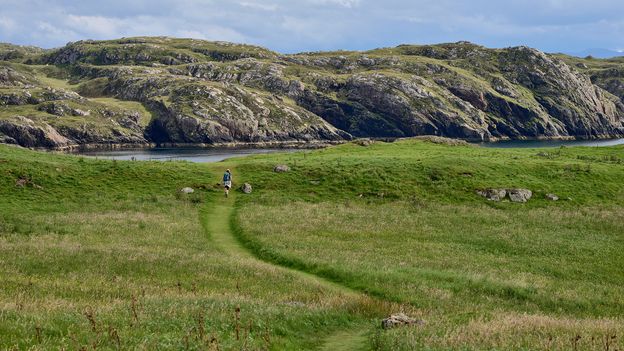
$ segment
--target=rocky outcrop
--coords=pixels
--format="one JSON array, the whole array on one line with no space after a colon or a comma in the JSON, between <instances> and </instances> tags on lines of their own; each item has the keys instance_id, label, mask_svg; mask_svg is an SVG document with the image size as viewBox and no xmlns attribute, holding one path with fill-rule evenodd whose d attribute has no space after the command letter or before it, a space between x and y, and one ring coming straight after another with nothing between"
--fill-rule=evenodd
<instances>
[{"instance_id":1,"label":"rocky outcrop","mask_svg":"<svg viewBox=\"0 0 624 351\"><path fill-rule=\"evenodd\" d=\"M485 189L483 190L477 190L476 193L481 196L486 198L487 200L494 201L500 201L506 197L507 193L506 189Z\"/></svg>"},{"instance_id":2,"label":"rocky outcrop","mask_svg":"<svg viewBox=\"0 0 624 351\"><path fill-rule=\"evenodd\" d=\"M512 202L524 203L531 199L532 195L532 191L527 189L509 189L507 190L509 198Z\"/></svg>"},{"instance_id":3,"label":"rocky outcrop","mask_svg":"<svg viewBox=\"0 0 624 351\"><path fill-rule=\"evenodd\" d=\"M383 319L381 324L383 329L390 329L403 326L424 325L425 323L424 321L419 319L413 318L408 316L403 313L399 313L391 315L387 318Z\"/></svg>"},{"instance_id":4,"label":"rocky outcrop","mask_svg":"<svg viewBox=\"0 0 624 351\"><path fill-rule=\"evenodd\" d=\"M343 141L358 137L408 137L427 135L476 140L539 138L598 138L624 136L624 98L621 69L611 64L609 69L590 71L597 65L581 65L525 47L490 49L466 42L420 46L405 45L366 52L320 53L281 55L259 47L219 42L158 37L140 37L106 41L79 41L53 51L23 50L23 63L49 64L52 71L81 82L74 90L47 87L39 69L30 70L11 62L0 62L0 119L15 124L17 115L24 116L45 130L47 124L72 143L105 143L138 142L202 144L331 141ZM149 109L150 116L137 115L138 111L119 111L119 104L104 106L91 99L102 96L138 102ZM15 138L4 133L3 141L34 140L28 137Z\"/></svg>"},{"instance_id":5,"label":"rocky outcrop","mask_svg":"<svg viewBox=\"0 0 624 351\"><path fill-rule=\"evenodd\" d=\"M283 173L288 172L290 171L290 167L287 165L282 164L280 165L276 165L274 168L274 172L279 173Z\"/></svg>"},{"instance_id":6,"label":"rocky outcrop","mask_svg":"<svg viewBox=\"0 0 624 351\"><path fill-rule=\"evenodd\" d=\"M520 203L524 203L531 199L533 194L531 190L519 188L507 189L499 189L491 188L489 189L477 190L476 193L481 196L486 198L487 200L499 202L507 198L512 202Z\"/></svg>"},{"instance_id":7,"label":"rocky outcrop","mask_svg":"<svg viewBox=\"0 0 624 351\"><path fill-rule=\"evenodd\" d=\"M247 183L244 183L241 187L241 191L246 194L250 194L252 192L252 188L251 184Z\"/></svg>"},{"instance_id":8,"label":"rocky outcrop","mask_svg":"<svg viewBox=\"0 0 624 351\"><path fill-rule=\"evenodd\" d=\"M72 143L71 140L62 135L50 125L45 123L38 125L32 120L22 116L17 116L14 121L0 120L0 135L4 135L6 141L28 147L43 147L56 148L66 146Z\"/></svg>"}]
</instances>

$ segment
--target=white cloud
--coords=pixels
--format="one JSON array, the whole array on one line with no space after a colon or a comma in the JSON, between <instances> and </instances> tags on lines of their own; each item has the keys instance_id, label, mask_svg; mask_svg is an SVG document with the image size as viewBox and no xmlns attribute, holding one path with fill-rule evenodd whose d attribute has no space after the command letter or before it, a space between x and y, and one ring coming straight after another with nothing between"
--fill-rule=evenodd
<instances>
[{"instance_id":1,"label":"white cloud","mask_svg":"<svg viewBox=\"0 0 624 351\"><path fill-rule=\"evenodd\" d=\"M66 25L73 29L77 30L84 33L88 33L95 37L113 37L119 34L123 28L129 28L128 22L121 19L98 16L89 16L73 15L71 14L67 16Z\"/></svg>"},{"instance_id":2,"label":"white cloud","mask_svg":"<svg viewBox=\"0 0 624 351\"><path fill-rule=\"evenodd\" d=\"M255 9L266 11L271 11L273 12L278 10L280 7L276 4L269 4L258 2L239 2L239 5L246 8Z\"/></svg>"},{"instance_id":3,"label":"white cloud","mask_svg":"<svg viewBox=\"0 0 624 351\"><path fill-rule=\"evenodd\" d=\"M336 5L341 6L347 8L352 8L360 5L361 1L362 0L308 0L310 3L324 5Z\"/></svg>"},{"instance_id":4,"label":"white cloud","mask_svg":"<svg viewBox=\"0 0 624 351\"><path fill-rule=\"evenodd\" d=\"M3 6L0 16L0 41L54 47L79 39L107 39L143 35L166 35L251 43L282 52L310 51L332 49L367 49L404 43L429 43L468 40L488 46L500 47L524 44L548 51L579 51L591 47L624 48L624 1L620 0L474 0L196 0L109 0L105 1L65 0L0 0Z\"/></svg>"},{"instance_id":5,"label":"white cloud","mask_svg":"<svg viewBox=\"0 0 624 351\"><path fill-rule=\"evenodd\" d=\"M0 30L7 32L10 32L16 29L16 24L15 20L12 19L1 15L0 20Z\"/></svg>"}]
</instances>

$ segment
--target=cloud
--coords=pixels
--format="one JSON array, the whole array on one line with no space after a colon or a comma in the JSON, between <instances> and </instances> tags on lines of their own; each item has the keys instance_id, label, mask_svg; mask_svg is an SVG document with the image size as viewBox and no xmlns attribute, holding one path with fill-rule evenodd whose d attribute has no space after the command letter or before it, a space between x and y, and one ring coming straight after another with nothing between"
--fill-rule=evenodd
<instances>
[{"instance_id":1,"label":"cloud","mask_svg":"<svg viewBox=\"0 0 624 351\"><path fill-rule=\"evenodd\" d=\"M87 33L95 37L114 37L124 30L131 29L127 22L121 19L104 17L102 16L84 16L71 14L66 17L67 20L66 25L75 30L79 30L80 32Z\"/></svg>"},{"instance_id":2,"label":"cloud","mask_svg":"<svg viewBox=\"0 0 624 351\"><path fill-rule=\"evenodd\" d=\"M296 0L110 0L103 2L76 0L2 0L3 10L0 16L0 37L2 41L50 47L60 46L69 41L81 39L106 39L142 35L160 35L194 37L201 39L247 42L283 52L311 51L333 49L369 49L407 43L429 43L468 40L488 46L501 47L525 44L547 51L580 51L587 48L600 47L609 49L624 48L624 1L618 0L480 0Z\"/></svg>"},{"instance_id":3,"label":"cloud","mask_svg":"<svg viewBox=\"0 0 624 351\"><path fill-rule=\"evenodd\" d=\"M308 0L309 2L313 4L328 5L336 5L341 6L347 8L351 8L355 7L359 5L361 1L359 0Z\"/></svg>"},{"instance_id":4,"label":"cloud","mask_svg":"<svg viewBox=\"0 0 624 351\"><path fill-rule=\"evenodd\" d=\"M266 11L276 11L279 9L278 5L269 3L270 4L267 4L259 2L240 2L239 5L246 8L255 9Z\"/></svg>"},{"instance_id":5,"label":"cloud","mask_svg":"<svg viewBox=\"0 0 624 351\"><path fill-rule=\"evenodd\" d=\"M16 27L16 22L12 19L1 15L0 20L0 30L8 32L13 31Z\"/></svg>"}]
</instances>

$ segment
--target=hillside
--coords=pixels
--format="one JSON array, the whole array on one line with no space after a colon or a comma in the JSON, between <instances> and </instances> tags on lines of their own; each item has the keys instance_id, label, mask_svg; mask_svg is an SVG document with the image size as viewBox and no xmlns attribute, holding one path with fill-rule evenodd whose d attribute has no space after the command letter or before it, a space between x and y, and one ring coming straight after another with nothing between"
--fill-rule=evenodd
<instances>
[{"instance_id":1,"label":"hillside","mask_svg":"<svg viewBox=\"0 0 624 351\"><path fill-rule=\"evenodd\" d=\"M428 134L476 140L492 140L502 138L603 138L624 136L624 62L616 60L595 60L548 54L526 47L491 49L465 42L422 46L406 45L363 52L326 52L283 55L255 46L187 39L140 37L106 41L80 41L52 51L6 44L0 45L0 142L36 147L61 147L84 144L192 143L196 144L342 141L358 137L402 137Z\"/></svg>"}]
</instances>

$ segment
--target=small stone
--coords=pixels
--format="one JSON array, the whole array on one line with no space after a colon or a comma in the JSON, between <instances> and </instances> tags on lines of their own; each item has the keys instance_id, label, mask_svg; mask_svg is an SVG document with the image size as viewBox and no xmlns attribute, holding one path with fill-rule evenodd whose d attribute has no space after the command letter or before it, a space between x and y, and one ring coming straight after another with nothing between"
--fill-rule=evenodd
<instances>
[{"instance_id":1,"label":"small stone","mask_svg":"<svg viewBox=\"0 0 624 351\"><path fill-rule=\"evenodd\" d=\"M397 313L399 314L394 314L389 317L382 320L382 329L389 329L402 326L417 325L424 325L425 321L409 317L402 313Z\"/></svg>"},{"instance_id":2,"label":"small stone","mask_svg":"<svg viewBox=\"0 0 624 351\"><path fill-rule=\"evenodd\" d=\"M29 181L27 179L21 178L19 179L17 179L15 185L19 187L24 187Z\"/></svg>"},{"instance_id":3,"label":"small stone","mask_svg":"<svg viewBox=\"0 0 624 351\"><path fill-rule=\"evenodd\" d=\"M194 189L189 187L185 187L181 189L180 192L187 194L195 192L194 191Z\"/></svg>"},{"instance_id":4,"label":"small stone","mask_svg":"<svg viewBox=\"0 0 624 351\"><path fill-rule=\"evenodd\" d=\"M532 196L532 191L527 189L507 189L508 194L510 199L512 202L523 203L527 202Z\"/></svg>"},{"instance_id":5,"label":"small stone","mask_svg":"<svg viewBox=\"0 0 624 351\"><path fill-rule=\"evenodd\" d=\"M73 109L72 111L72 115L75 116L88 116L90 115L90 111L86 111L78 109Z\"/></svg>"},{"instance_id":6,"label":"small stone","mask_svg":"<svg viewBox=\"0 0 624 351\"><path fill-rule=\"evenodd\" d=\"M560 198L556 195L551 193L547 194L546 193L545 197L547 200L554 201L558 201L559 199Z\"/></svg>"},{"instance_id":7,"label":"small stone","mask_svg":"<svg viewBox=\"0 0 624 351\"><path fill-rule=\"evenodd\" d=\"M241 191L246 194L250 194L252 192L252 188L251 184L247 183L244 183L241 188Z\"/></svg>"},{"instance_id":8,"label":"small stone","mask_svg":"<svg viewBox=\"0 0 624 351\"><path fill-rule=\"evenodd\" d=\"M290 167L287 165L278 165L274 167L274 172L281 173L290 171Z\"/></svg>"},{"instance_id":9,"label":"small stone","mask_svg":"<svg viewBox=\"0 0 624 351\"><path fill-rule=\"evenodd\" d=\"M507 193L506 189L485 189L483 190L477 190L476 193L481 196L482 196L491 201L500 201L505 198L505 197Z\"/></svg>"}]
</instances>

